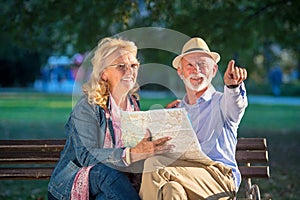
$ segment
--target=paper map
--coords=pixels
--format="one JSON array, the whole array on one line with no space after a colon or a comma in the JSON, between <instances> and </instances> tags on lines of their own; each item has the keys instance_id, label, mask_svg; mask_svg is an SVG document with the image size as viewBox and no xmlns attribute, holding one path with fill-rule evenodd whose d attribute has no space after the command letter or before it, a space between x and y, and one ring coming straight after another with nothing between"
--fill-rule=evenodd
<instances>
[{"instance_id":1,"label":"paper map","mask_svg":"<svg viewBox=\"0 0 300 200\"><path fill-rule=\"evenodd\" d=\"M207 157L202 151L195 133L188 118L187 113L184 108L176 108L174 109L163 109L144 111L139 111L131 112L121 111L121 127L122 135L124 146L129 147L134 147L137 143L143 139L146 133L147 128L152 132L152 141L169 135L173 139L167 142L176 146L173 152L167 155L173 157L190 160L201 159Z\"/></svg>"}]
</instances>

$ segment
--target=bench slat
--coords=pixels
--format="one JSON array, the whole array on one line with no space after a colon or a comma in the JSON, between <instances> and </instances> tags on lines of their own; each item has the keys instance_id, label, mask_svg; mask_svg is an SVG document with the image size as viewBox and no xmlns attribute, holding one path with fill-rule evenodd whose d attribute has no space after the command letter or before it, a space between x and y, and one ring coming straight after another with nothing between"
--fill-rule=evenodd
<instances>
[{"instance_id":1,"label":"bench slat","mask_svg":"<svg viewBox=\"0 0 300 200\"><path fill-rule=\"evenodd\" d=\"M53 140L55 141L47 140L17 140L13 141L9 140L8 141L2 140L0 140L0 151L3 152L17 152L32 151L30 152L36 151L59 152L64 148L65 140Z\"/></svg>"},{"instance_id":2,"label":"bench slat","mask_svg":"<svg viewBox=\"0 0 300 200\"><path fill-rule=\"evenodd\" d=\"M241 151L241 150L236 152L236 159L238 163L267 163L268 161L268 152L266 151Z\"/></svg>"},{"instance_id":3,"label":"bench slat","mask_svg":"<svg viewBox=\"0 0 300 200\"><path fill-rule=\"evenodd\" d=\"M65 143L65 139L49 139L51 140L43 139L39 140L39 139L19 140L18 139L14 140L0 140L0 149L4 148L6 146L23 146L30 145L28 146L37 145L64 145Z\"/></svg>"},{"instance_id":4,"label":"bench slat","mask_svg":"<svg viewBox=\"0 0 300 200\"><path fill-rule=\"evenodd\" d=\"M58 160L60 156L60 152L64 147L65 143L65 139L51 140L0 140L0 162L5 168L0 168L0 179L48 179L51 175L52 171L54 167L40 165L39 168L31 168L29 165L28 168L16 168L15 164L55 164ZM243 178L269 178L269 166L252 166L256 163L267 163L268 161L267 143L265 138L239 138L237 146L236 158L240 166L239 167ZM241 163L250 163L251 166L242 166ZM9 168L4 164L13 164L13 168Z\"/></svg>"},{"instance_id":5,"label":"bench slat","mask_svg":"<svg viewBox=\"0 0 300 200\"><path fill-rule=\"evenodd\" d=\"M49 167L50 168L0 168L0 179L14 179L14 178L18 179L22 178L27 179L32 179L30 178L37 179L48 179L51 175L53 168ZM254 166L248 167L244 166L240 166L239 168L242 174L243 179L244 178L254 178L252 177L259 178L269 178L269 167L267 166Z\"/></svg>"},{"instance_id":6,"label":"bench slat","mask_svg":"<svg viewBox=\"0 0 300 200\"><path fill-rule=\"evenodd\" d=\"M242 175L242 178L269 178L270 176L269 171L269 167L267 166L249 166L251 167L245 166L239 166L239 169Z\"/></svg>"},{"instance_id":7,"label":"bench slat","mask_svg":"<svg viewBox=\"0 0 300 200\"><path fill-rule=\"evenodd\" d=\"M3 152L20 152L20 153L28 151L33 152L58 152L62 151L64 147L63 145L59 146L55 145L50 146L46 146L30 145L32 146L27 145L25 146L8 146L0 147L0 151Z\"/></svg>"},{"instance_id":8,"label":"bench slat","mask_svg":"<svg viewBox=\"0 0 300 200\"><path fill-rule=\"evenodd\" d=\"M62 149L65 143L65 139L45 140L38 140L32 139L34 140L0 140L0 151L4 151L10 148L14 149L17 148L34 148L34 147L38 148L45 147L49 147L51 148L56 147L60 149ZM237 149L238 150L266 150L267 148L266 139L264 138L238 138Z\"/></svg>"},{"instance_id":9,"label":"bench slat","mask_svg":"<svg viewBox=\"0 0 300 200\"><path fill-rule=\"evenodd\" d=\"M267 148L267 143L265 138L238 138L238 141L236 149L239 150L266 150Z\"/></svg>"},{"instance_id":10,"label":"bench slat","mask_svg":"<svg viewBox=\"0 0 300 200\"><path fill-rule=\"evenodd\" d=\"M52 151L32 151L26 150L28 151L18 152L11 151L9 152L1 152L0 159L3 158L12 157L16 158L21 157L19 158L28 157L42 157L49 156L58 157L60 156L60 152Z\"/></svg>"},{"instance_id":11,"label":"bench slat","mask_svg":"<svg viewBox=\"0 0 300 200\"><path fill-rule=\"evenodd\" d=\"M24 152L16 154L16 152L1 152L0 157L0 162L1 164L8 163L8 164L13 162L14 163L24 163L22 162L31 163L52 163L58 160L60 156L60 152Z\"/></svg>"},{"instance_id":12,"label":"bench slat","mask_svg":"<svg viewBox=\"0 0 300 200\"><path fill-rule=\"evenodd\" d=\"M1 159L0 162L0 164L31 164L51 164L56 163L59 159L60 158L46 157L44 158L13 158Z\"/></svg>"},{"instance_id":13,"label":"bench slat","mask_svg":"<svg viewBox=\"0 0 300 200\"><path fill-rule=\"evenodd\" d=\"M46 179L50 178L53 168L49 167L47 168L0 168L0 179ZM269 167L267 166L253 166L249 167L245 166L239 166L239 170L241 171L242 177L243 178L254 178L252 177L259 178L269 178Z\"/></svg>"},{"instance_id":14,"label":"bench slat","mask_svg":"<svg viewBox=\"0 0 300 200\"><path fill-rule=\"evenodd\" d=\"M17 179L49 179L51 176L53 170L54 169L50 167L48 168L0 168L0 180Z\"/></svg>"}]
</instances>

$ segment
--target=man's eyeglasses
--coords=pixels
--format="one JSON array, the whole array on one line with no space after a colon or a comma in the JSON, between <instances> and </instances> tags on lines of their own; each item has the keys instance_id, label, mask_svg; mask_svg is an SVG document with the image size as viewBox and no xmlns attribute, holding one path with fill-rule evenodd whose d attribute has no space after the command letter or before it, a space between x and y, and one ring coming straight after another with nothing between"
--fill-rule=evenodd
<instances>
[{"instance_id":1,"label":"man's eyeglasses","mask_svg":"<svg viewBox=\"0 0 300 200\"><path fill-rule=\"evenodd\" d=\"M186 66L188 70L192 70L197 69L201 71L204 69L205 69L209 67L209 64L204 62L198 62L194 64L188 63Z\"/></svg>"},{"instance_id":2,"label":"man's eyeglasses","mask_svg":"<svg viewBox=\"0 0 300 200\"><path fill-rule=\"evenodd\" d=\"M137 70L139 68L140 64L138 63L135 63L131 64L116 64L110 65L110 67L114 67L121 71L125 71L124 72L128 69L133 70Z\"/></svg>"}]
</instances>

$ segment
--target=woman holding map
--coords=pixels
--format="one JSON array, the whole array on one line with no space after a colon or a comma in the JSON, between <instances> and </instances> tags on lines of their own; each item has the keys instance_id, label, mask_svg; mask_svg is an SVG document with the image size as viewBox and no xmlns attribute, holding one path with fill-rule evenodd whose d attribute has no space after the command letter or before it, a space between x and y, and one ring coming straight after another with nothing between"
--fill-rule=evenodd
<instances>
[{"instance_id":1,"label":"woman holding map","mask_svg":"<svg viewBox=\"0 0 300 200\"><path fill-rule=\"evenodd\" d=\"M100 41L91 61L93 68L91 75L87 83L83 85L83 95L78 101L72 112L66 125L66 143L59 160L52 174L48 187L48 199L84 199L88 200L90 197L96 199L139 199L139 195L129 180L128 175L125 171L129 171L130 166L151 156L168 152L174 147L165 143L172 138L168 137L161 138L154 141L149 140L150 136L149 132L145 133L145 137L133 148L124 147L120 127L120 111L135 111L139 110L138 98L134 93L137 88L136 80L138 75L139 63L137 59L137 47L133 42L124 40L119 38L105 38Z\"/></svg>"}]
</instances>

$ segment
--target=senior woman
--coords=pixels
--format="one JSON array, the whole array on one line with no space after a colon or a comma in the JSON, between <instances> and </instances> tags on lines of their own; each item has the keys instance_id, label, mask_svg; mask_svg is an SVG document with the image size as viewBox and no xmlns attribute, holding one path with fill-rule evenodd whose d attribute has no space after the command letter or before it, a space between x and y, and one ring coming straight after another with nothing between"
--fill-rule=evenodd
<instances>
[{"instance_id":1,"label":"senior woman","mask_svg":"<svg viewBox=\"0 0 300 200\"><path fill-rule=\"evenodd\" d=\"M72 111L66 125L66 143L63 151L51 177L48 187L48 199L139 199L138 193L130 182L126 170L136 163L154 155L169 152L173 147L165 143L172 138L166 137L153 141L148 140L149 133L145 133L145 137L134 148L128 148L123 146L122 135L120 128L120 111L134 111L139 110L139 105L137 97L134 93L137 86L136 81L138 73L139 65L137 58L137 47L133 42L117 38L105 38L100 41L92 59L93 70L90 77L89 81L83 85L83 94Z\"/></svg>"}]
</instances>

